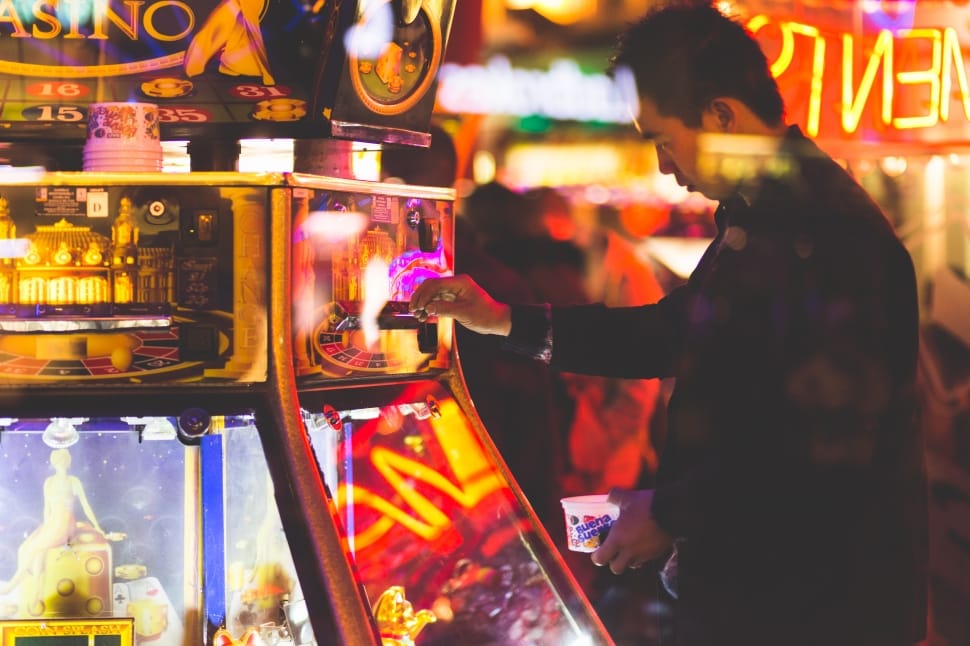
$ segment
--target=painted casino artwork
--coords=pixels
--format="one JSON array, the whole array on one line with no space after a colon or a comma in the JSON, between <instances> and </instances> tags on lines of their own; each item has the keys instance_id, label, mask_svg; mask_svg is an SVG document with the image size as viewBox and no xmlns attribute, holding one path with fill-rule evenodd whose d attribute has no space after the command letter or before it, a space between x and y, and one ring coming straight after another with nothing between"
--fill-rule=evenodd
<instances>
[{"instance_id":1,"label":"painted casino artwork","mask_svg":"<svg viewBox=\"0 0 970 646\"><path fill-rule=\"evenodd\" d=\"M187 636L197 633L204 616L235 637L256 631L263 637L287 633L286 607L303 599L292 558L283 530L258 432L250 416L212 416L212 432L197 445L187 446L177 439L175 418L54 418L39 420L0 419L0 625L9 620L81 620L133 618L134 645L182 646Z\"/></svg>"},{"instance_id":2,"label":"painted casino artwork","mask_svg":"<svg viewBox=\"0 0 970 646\"><path fill-rule=\"evenodd\" d=\"M106 423L100 430L63 420L13 421L4 429L0 457L0 604L0 618L9 619L135 617L136 643L149 642L165 646L181 644L184 630L182 622L184 579L184 447L176 440L143 442L122 423Z\"/></svg>"},{"instance_id":3,"label":"painted casino artwork","mask_svg":"<svg viewBox=\"0 0 970 646\"><path fill-rule=\"evenodd\" d=\"M102 0L95 2L6 3L0 33L0 119L7 136L25 140L41 134L58 139L82 139L89 104L107 101L148 101L158 104L164 138L211 136L214 132L231 133L232 137L279 136L318 137L326 126L321 116L333 109L358 122L391 128L426 129L433 105L438 66L444 52L454 3L440 0L407 3L407 16L392 2L362 3L358 14L356 3L273 0L149 0L138 2Z\"/></svg>"}]
</instances>

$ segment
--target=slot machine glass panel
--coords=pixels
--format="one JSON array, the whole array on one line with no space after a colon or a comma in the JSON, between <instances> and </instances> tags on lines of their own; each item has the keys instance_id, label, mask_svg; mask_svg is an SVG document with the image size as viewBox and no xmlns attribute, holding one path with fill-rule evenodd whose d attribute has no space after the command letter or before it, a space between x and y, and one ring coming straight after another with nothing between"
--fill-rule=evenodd
<instances>
[{"instance_id":1,"label":"slot machine glass panel","mask_svg":"<svg viewBox=\"0 0 970 646\"><path fill-rule=\"evenodd\" d=\"M254 631L267 639L292 634L286 611L304 601L273 494L273 485L252 415L212 416L210 431L195 444L180 441L176 417L8 418L0 420L2 438L0 500L5 514L0 534L0 627L56 619L70 632L88 620L133 618L132 643L174 646L201 641L206 619L238 637Z\"/></svg>"}]
</instances>

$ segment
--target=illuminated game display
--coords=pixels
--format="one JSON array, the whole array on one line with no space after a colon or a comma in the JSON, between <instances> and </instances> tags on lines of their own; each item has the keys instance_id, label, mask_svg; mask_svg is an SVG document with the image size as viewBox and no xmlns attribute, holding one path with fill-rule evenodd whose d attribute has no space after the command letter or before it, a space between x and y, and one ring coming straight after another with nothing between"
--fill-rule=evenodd
<instances>
[{"instance_id":1,"label":"illuminated game display","mask_svg":"<svg viewBox=\"0 0 970 646\"><path fill-rule=\"evenodd\" d=\"M204 378L225 380L265 378L265 356L261 356L265 333L265 276L267 257L242 237L241 223L263 230L267 223L266 189L238 187L111 186L88 182L79 174L71 185L0 186L0 242L7 250L0 262L0 380L70 381L75 380L182 380Z\"/></svg>"},{"instance_id":2,"label":"illuminated game display","mask_svg":"<svg viewBox=\"0 0 970 646\"><path fill-rule=\"evenodd\" d=\"M340 191L340 184L332 183L325 188L306 186L295 192L293 250L294 357L297 374L302 377L383 377L394 374L410 374L447 366L447 345L438 344L439 331L435 325L418 324L407 311L407 301L415 286L427 276L447 274L450 270L445 253L445 240L450 234L452 203L450 191L427 189L417 198L408 187L380 186L378 190L359 182Z\"/></svg>"},{"instance_id":3,"label":"illuminated game display","mask_svg":"<svg viewBox=\"0 0 970 646\"><path fill-rule=\"evenodd\" d=\"M6 477L0 491L5 506L5 530L0 535L0 633L9 644L9 635L35 635L40 621L51 635L79 634L79 627L113 619L116 625L130 624L127 641L110 643L179 645L201 641L200 610L225 612L225 626L241 635L250 629L265 635L289 632L285 614L290 604L303 601L293 561L286 543L258 433L251 416L213 417L211 431L194 446L178 440L177 419L162 417L0 419L6 446L0 465ZM217 577L226 584L201 596L202 583ZM50 469L37 469L41 457Z\"/></svg>"},{"instance_id":4,"label":"illuminated game display","mask_svg":"<svg viewBox=\"0 0 970 646\"><path fill-rule=\"evenodd\" d=\"M0 121L5 139L83 140L89 103L111 101L147 101L159 104L163 138L330 137L426 144L436 78L450 27L453 2L434 0L398 4L384 1L295 3L284 0L214 0L127 2L119 0L85 0L59 3L10 3L0 15Z\"/></svg>"}]
</instances>

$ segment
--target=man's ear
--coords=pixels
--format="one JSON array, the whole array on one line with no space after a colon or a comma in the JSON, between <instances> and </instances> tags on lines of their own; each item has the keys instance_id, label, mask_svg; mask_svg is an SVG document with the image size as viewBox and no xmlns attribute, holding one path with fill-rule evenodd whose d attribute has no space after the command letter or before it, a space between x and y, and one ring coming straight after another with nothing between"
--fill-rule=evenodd
<instances>
[{"instance_id":1,"label":"man's ear","mask_svg":"<svg viewBox=\"0 0 970 646\"><path fill-rule=\"evenodd\" d=\"M709 129L716 132L732 133L736 131L738 120L738 114L733 100L728 98L716 98L711 101L702 118Z\"/></svg>"}]
</instances>

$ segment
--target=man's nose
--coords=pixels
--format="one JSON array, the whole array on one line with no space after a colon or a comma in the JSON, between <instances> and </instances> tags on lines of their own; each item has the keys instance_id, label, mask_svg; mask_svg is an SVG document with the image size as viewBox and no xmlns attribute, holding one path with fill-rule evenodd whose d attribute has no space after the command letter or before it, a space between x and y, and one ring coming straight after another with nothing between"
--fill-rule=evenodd
<instances>
[{"instance_id":1,"label":"man's nose","mask_svg":"<svg viewBox=\"0 0 970 646\"><path fill-rule=\"evenodd\" d=\"M655 146L658 159L658 169L663 174L674 174L677 169L676 165L673 161L662 145Z\"/></svg>"}]
</instances>

